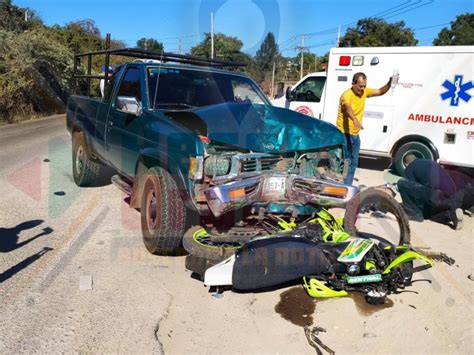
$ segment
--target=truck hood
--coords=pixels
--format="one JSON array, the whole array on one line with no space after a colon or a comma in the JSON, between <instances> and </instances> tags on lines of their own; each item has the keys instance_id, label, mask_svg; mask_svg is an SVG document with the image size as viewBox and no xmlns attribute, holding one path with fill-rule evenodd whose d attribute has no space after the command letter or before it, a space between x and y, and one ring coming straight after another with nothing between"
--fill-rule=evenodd
<instances>
[{"instance_id":1,"label":"truck hood","mask_svg":"<svg viewBox=\"0 0 474 355\"><path fill-rule=\"evenodd\" d=\"M346 144L344 135L333 125L311 117L290 110L267 105L263 105L240 103L225 103L193 110L194 114L204 121L207 127L207 136L211 140L239 147L257 152L270 153L280 153L311 150Z\"/></svg>"}]
</instances>

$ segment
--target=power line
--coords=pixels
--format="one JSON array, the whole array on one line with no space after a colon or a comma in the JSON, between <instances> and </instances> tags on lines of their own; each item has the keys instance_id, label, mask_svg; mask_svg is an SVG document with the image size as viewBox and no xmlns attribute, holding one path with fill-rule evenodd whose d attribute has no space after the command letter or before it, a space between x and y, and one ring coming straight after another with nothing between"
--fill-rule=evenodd
<instances>
[{"instance_id":1,"label":"power line","mask_svg":"<svg viewBox=\"0 0 474 355\"><path fill-rule=\"evenodd\" d=\"M286 46L291 43L296 41L297 40L297 36L295 35L291 37L285 41L282 42L278 44L281 47Z\"/></svg>"},{"instance_id":2,"label":"power line","mask_svg":"<svg viewBox=\"0 0 474 355\"><path fill-rule=\"evenodd\" d=\"M415 31L419 31L432 28L440 27L450 25L450 23L443 23L445 24L440 24L428 26L417 28L412 30Z\"/></svg>"},{"instance_id":3,"label":"power line","mask_svg":"<svg viewBox=\"0 0 474 355\"><path fill-rule=\"evenodd\" d=\"M412 0L408 0L403 3L372 15L367 18L380 18L384 19L389 18L410 12L416 9L432 4L435 0L416 0L416 2L412 3ZM310 33L306 33L305 36L328 35L337 33L339 27L334 27L327 29ZM341 30L346 30L351 26L357 24L357 21L341 25Z\"/></svg>"},{"instance_id":4,"label":"power line","mask_svg":"<svg viewBox=\"0 0 474 355\"><path fill-rule=\"evenodd\" d=\"M401 12L397 13L393 15L386 17L384 17L385 19L390 18L413 11L414 10L431 4L435 1L434 0L430 0L428 3L422 4L418 6L410 8L411 9ZM419 0L421 1L423 0Z\"/></svg>"},{"instance_id":5,"label":"power line","mask_svg":"<svg viewBox=\"0 0 474 355\"><path fill-rule=\"evenodd\" d=\"M367 18L378 18L385 19L393 17L410 12L422 7L432 4L435 0L418 0L414 1L408 0L400 4L374 14ZM312 48L334 43L334 41L326 42L309 46L303 48L295 46L293 43L297 38L299 36L307 36L305 37L319 36L335 34L342 30L347 30L351 26L355 25L358 21L353 22L349 23L335 27L315 32L308 33L296 35L282 43L290 44L280 51L285 51L293 48L295 49L299 49L302 51L306 48ZM427 26L417 30L427 29L425 28L431 28L431 26ZM443 26L441 25L435 25L432 27Z\"/></svg>"}]
</instances>

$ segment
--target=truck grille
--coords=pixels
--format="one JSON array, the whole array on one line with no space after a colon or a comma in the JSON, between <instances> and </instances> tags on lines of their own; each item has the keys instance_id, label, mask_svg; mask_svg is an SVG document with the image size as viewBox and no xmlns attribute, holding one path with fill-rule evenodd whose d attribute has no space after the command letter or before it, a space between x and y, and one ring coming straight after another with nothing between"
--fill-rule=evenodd
<instances>
[{"instance_id":1,"label":"truck grille","mask_svg":"<svg viewBox=\"0 0 474 355\"><path fill-rule=\"evenodd\" d=\"M271 171L275 169L277 164L281 159L280 157L276 156L264 156L260 157L256 157L246 158L241 160L241 173L255 172L266 171Z\"/></svg>"}]
</instances>

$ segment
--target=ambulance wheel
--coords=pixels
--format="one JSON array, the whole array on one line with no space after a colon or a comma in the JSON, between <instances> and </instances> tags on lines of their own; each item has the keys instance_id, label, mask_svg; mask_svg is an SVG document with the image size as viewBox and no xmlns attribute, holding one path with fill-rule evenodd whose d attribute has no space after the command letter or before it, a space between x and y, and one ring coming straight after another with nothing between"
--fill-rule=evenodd
<instances>
[{"instance_id":1,"label":"ambulance wheel","mask_svg":"<svg viewBox=\"0 0 474 355\"><path fill-rule=\"evenodd\" d=\"M422 159L434 160L434 155L430 148L424 144L420 142L408 142L400 146L396 151L394 158L394 166L396 170L400 176L404 176L404 174L406 167L404 160L407 155L412 154L416 156L417 158Z\"/></svg>"}]
</instances>

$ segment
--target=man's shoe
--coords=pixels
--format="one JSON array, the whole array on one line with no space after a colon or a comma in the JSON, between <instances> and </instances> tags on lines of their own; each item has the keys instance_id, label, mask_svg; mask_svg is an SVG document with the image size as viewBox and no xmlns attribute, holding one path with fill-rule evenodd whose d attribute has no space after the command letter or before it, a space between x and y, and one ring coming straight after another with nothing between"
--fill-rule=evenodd
<instances>
[{"instance_id":1,"label":"man's shoe","mask_svg":"<svg viewBox=\"0 0 474 355\"><path fill-rule=\"evenodd\" d=\"M458 208L453 211L452 209L450 212L450 218L453 224L455 230L461 230L463 226L463 213L462 209Z\"/></svg>"}]
</instances>

